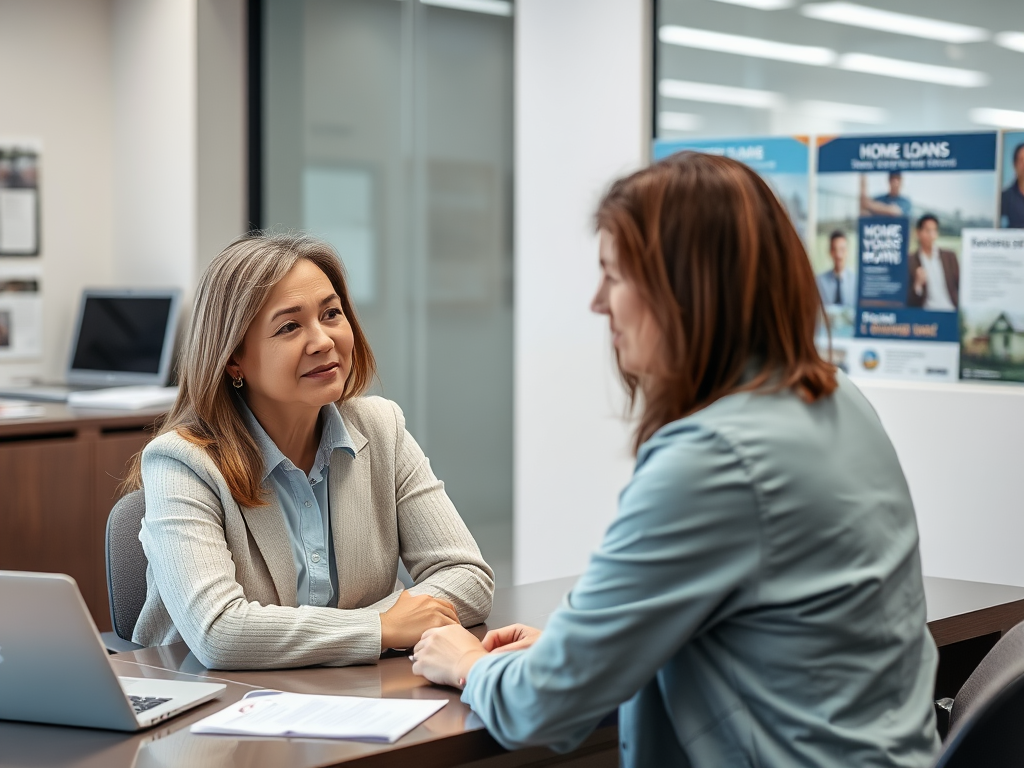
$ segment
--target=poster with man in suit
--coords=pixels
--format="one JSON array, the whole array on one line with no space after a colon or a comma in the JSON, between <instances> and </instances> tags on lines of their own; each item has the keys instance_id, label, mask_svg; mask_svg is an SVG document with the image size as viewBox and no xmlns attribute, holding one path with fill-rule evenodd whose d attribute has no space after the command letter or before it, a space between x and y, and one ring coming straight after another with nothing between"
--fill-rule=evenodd
<instances>
[{"instance_id":1,"label":"poster with man in suit","mask_svg":"<svg viewBox=\"0 0 1024 768\"><path fill-rule=\"evenodd\" d=\"M917 220L916 229L918 248L909 256L908 263L909 280L906 302L907 306L938 312L956 312L959 306L959 265L955 251L938 247L939 221L935 215L926 213Z\"/></svg>"}]
</instances>

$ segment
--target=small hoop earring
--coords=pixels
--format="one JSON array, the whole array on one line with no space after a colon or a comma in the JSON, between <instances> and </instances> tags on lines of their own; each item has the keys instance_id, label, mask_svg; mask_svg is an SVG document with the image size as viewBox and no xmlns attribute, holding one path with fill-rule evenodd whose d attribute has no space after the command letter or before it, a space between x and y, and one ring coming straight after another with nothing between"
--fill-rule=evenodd
<instances>
[{"instance_id":1,"label":"small hoop earring","mask_svg":"<svg viewBox=\"0 0 1024 768\"><path fill-rule=\"evenodd\" d=\"M233 379L233 387L237 389L241 389L243 387L244 381L243 377L240 375Z\"/></svg>"}]
</instances>

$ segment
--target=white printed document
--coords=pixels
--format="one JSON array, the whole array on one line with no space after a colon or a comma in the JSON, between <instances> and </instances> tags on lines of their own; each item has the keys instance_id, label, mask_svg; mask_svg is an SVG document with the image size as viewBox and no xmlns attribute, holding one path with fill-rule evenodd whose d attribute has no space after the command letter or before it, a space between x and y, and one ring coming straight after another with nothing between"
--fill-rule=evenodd
<instances>
[{"instance_id":1,"label":"white printed document","mask_svg":"<svg viewBox=\"0 0 1024 768\"><path fill-rule=\"evenodd\" d=\"M343 696L299 694L260 690L251 692L234 704L192 725L190 732L200 734L334 738L393 743L445 706L447 700L399 699L384 699Z\"/></svg>"}]
</instances>

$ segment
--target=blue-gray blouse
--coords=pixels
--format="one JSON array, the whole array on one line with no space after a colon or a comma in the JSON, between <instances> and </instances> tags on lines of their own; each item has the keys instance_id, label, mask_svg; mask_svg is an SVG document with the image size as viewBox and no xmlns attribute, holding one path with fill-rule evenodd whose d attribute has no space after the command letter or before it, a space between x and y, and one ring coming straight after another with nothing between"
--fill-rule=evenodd
<instances>
[{"instance_id":1,"label":"blue-gray blouse","mask_svg":"<svg viewBox=\"0 0 1024 768\"><path fill-rule=\"evenodd\" d=\"M463 697L503 745L547 744L564 751L577 746L603 717L619 706L622 764L629 766L928 766L939 745L931 702L938 653L925 624L925 606L914 509L898 459L873 409L842 374L837 392L809 406L792 392L735 394L659 430L640 449L633 478L621 495L619 512L581 579L551 618L543 636L528 651L490 655L473 666Z\"/></svg>"},{"instance_id":2,"label":"blue-gray blouse","mask_svg":"<svg viewBox=\"0 0 1024 768\"><path fill-rule=\"evenodd\" d=\"M335 607L338 593L338 581L336 559L332 543L328 489L331 453L336 449L345 450L355 456L354 444L337 408L333 403L323 406L320 411L321 438L312 469L308 475L293 464L274 443L242 398L238 397L239 410L263 457L264 467L263 481L268 484L280 502L289 536L297 578L297 604L321 607Z\"/></svg>"}]
</instances>

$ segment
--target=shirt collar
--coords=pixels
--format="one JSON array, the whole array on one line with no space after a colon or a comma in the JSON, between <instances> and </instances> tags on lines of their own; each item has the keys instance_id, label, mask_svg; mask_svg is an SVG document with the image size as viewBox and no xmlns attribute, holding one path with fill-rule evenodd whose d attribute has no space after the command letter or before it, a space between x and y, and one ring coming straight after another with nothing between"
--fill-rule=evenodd
<instances>
[{"instance_id":1,"label":"shirt collar","mask_svg":"<svg viewBox=\"0 0 1024 768\"><path fill-rule=\"evenodd\" d=\"M354 442L337 408L332 402L320 408L320 421L322 428L321 438L309 479L314 482L318 482L322 479L324 470L329 464L331 455L335 449L345 450L353 457L356 452ZM240 415L248 430L253 437L262 456L264 466L263 481L283 462L291 463L269 436L254 415L242 397L236 395L236 401Z\"/></svg>"}]
</instances>

